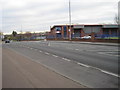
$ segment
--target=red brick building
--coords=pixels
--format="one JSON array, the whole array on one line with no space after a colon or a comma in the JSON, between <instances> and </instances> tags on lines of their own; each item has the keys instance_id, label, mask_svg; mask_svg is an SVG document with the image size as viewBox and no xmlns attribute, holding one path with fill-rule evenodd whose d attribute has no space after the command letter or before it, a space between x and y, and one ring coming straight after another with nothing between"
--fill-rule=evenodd
<instances>
[{"instance_id":1,"label":"red brick building","mask_svg":"<svg viewBox=\"0 0 120 90\"><path fill-rule=\"evenodd\" d=\"M70 35L70 33L71 33L71 37L74 38L80 38L84 36L88 36L89 35L90 37L93 32L95 35L95 37L101 37L99 38L106 37L119 37L120 35L118 28L118 25L114 24L108 24L106 25L71 25L71 32L70 31L69 32L70 26L68 25L56 25L52 27L50 31L47 35L47 38L50 39L60 38L61 39L68 39Z\"/></svg>"}]
</instances>

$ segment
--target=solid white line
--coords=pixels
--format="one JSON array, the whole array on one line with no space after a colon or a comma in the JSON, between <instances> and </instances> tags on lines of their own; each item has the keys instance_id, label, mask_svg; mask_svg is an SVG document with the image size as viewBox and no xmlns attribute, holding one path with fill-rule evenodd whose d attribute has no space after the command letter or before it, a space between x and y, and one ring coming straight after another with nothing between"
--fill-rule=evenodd
<instances>
[{"instance_id":1,"label":"solid white line","mask_svg":"<svg viewBox=\"0 0 120 90\"><path fill-rule=\"evenodd\" d=\"M72 61L66 58L61 58L66 61Z\"/></svg>"},{"instance_id":2,"label":"solid white line","mask_svg":"<svg viewBox=\"0 0 120 90\"><path fill-rule=\"evenodd\" d=\"M57 57L59 56L53 55L51 56Z\"/></svg>"},{"instance_id":3,"label":"solid white line","mask_svg":"<svg viewBox=\"0 0 120 90\"><path fill-rule=\"evenodd\" d=\"M76 63L78 64L85 67L89 67L93 68L102 72L116 77L120 77L119 75L106 71L99 68L94 67L80 63Z\"/></svg>"},{"instance_id":4,"label":"solid white line","mask_svg":"<svg viewBox=\"0 0 120 90\"><path fill-rule=\"evenodd\" d=\"M78 64L85 67L89 67L91 66L80 63L76 63Z\"/></svg>"},{"instance_id":5,"label":"solid white line","mask_svg":"<svg viewBox=\"0 0 120 90\"><path fill-rule=\"evenodd\" d=\"M120 77L119 75L106 71L102 70L99 70L102 72L113 76Z\"/></svg>"}]
</instances>

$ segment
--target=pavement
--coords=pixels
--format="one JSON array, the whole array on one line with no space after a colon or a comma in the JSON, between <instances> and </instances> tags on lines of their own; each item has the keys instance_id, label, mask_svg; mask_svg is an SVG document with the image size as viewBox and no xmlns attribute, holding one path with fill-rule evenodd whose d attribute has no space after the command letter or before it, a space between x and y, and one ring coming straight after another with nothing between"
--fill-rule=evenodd
<instances>
[{"instance_id":1,"label":"pavement","mask_svg":"<svg viewBox=\"0 0 120 90\"><path fill-rule=\"evenodd\" d=\"M86 44L95 45L99 45L112 46L119 46L119 43L111 43L99 42L89 42L77 41L55 41L58 42L65 42L77 44L79 43L80 44ZM49 41L50 41L50 40L49 39Z\"/></svg>"},{"instance_id":2,"label":"pavement","mask_svg":"<svg viewBox=\"0 0 120 90\"><path fill-rule=\"evenodd\" d=\"M2 72L3 76L3 84L2 88L86 88L82 85L81 85L78 83L63 76L51 70L50 70L39 63L34 62L30 60L29 59L29 58L23 56L9 49L3 48L3 71L2 69L3 73Z\"/></svg>"}]
</instances>

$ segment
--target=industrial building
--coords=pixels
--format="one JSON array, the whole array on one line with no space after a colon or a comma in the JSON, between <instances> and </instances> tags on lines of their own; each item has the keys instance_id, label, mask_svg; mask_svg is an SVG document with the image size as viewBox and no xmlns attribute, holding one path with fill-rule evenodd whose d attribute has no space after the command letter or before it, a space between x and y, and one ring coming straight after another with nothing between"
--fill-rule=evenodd
<instances>
[{"instance_id":1,"label":"industrial building","mask_svg":"<svg viewBox=\"0 0 120 90\"><path fill-rule=\"evenodd\" d=\"M118 25L116 24L108 24L104 25L71 25L71 28L70 25L55 25L51 28L49 33L47 34L47 38L50 39L56 39L54 38L59 39L69 39L70 35L71 37L72 38L79 38L79 39L84 36L91 36L92 33L94 33L95 38L99 38L114 37L120 37L120 33L118 29Z\"/></svg>"}]
</instances>

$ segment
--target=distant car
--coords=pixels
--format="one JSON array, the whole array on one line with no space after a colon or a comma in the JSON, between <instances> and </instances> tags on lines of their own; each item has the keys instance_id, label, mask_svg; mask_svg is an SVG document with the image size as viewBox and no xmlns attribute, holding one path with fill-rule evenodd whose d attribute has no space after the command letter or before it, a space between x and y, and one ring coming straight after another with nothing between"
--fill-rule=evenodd
<instances>
[{"instance_id":1,"label":"distant car","mask_svg":"<svg viewBox=\"0 0 120 90\"><path fill-rule=\"evenodd\" d=\"M10 40L5 40L5 43L10 43Z\"/></svg>"},{"instance_id":2,"label":"distant car","mask_svg":"<svg viewBox=\"0 0 120 90\"><path fill-rule=\"evenodd\" d=\"M81 39L90 39L92 37L90 36L85 36L81 37Z\"/></svg>"}]
</instances>

